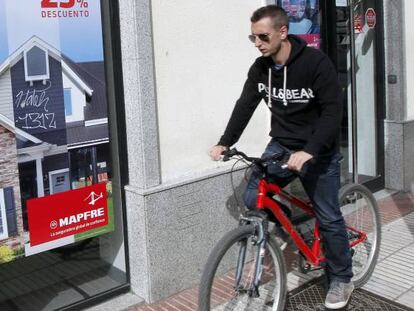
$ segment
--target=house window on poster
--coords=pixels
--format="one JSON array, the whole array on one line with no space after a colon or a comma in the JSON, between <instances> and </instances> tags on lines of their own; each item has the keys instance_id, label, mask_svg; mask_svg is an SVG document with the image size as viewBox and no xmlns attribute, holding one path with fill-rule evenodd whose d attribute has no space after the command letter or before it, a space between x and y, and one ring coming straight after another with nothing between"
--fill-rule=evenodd
<instances>
[{"instance_id":1,"label":"house window on poster","mask_svg":"<svg viewBox=\"0 0 414 311\"><path fill-rule=\"evenodd\" d=\"M301 37L309 46L320 49L320 27L319 0L277 0L277 5L281 6L287 13L289 17L289 33Z\"/></svg>"},{"instance_id":2,"label":"house window on poster","mask_svg":"<svg viewBox=\"0 0 414 311\"><path fill-rule=\"evenodd\" d=\"M42 80L49 79L49 72L48 53L47 51L37 46L34 46L24 52L24 57L25 79L27 81L37 81Z\"/></svg>"},{"instance_id":3,"label":"house window on poster","mask_svg":"<svg viewBox=\"0 0 414 311\"><path fill-rule=\"evenodd\" d=\"M0 240L2 240L8 238L8 234L7 221L6 207L5 202L3 189L0 189Z\"/></svg>"},{"instance_id":4,"label":"house window on poster","mask_svg":"<svg viewBox=\"0 0 414 311\"><path fill-rule=\"evenodd\" d=\"M72 106L71 89L69 88L65 89L64 90L64 102L65 112L65 116L71 116L72 114Z\"/></svg>"}]
</instances>

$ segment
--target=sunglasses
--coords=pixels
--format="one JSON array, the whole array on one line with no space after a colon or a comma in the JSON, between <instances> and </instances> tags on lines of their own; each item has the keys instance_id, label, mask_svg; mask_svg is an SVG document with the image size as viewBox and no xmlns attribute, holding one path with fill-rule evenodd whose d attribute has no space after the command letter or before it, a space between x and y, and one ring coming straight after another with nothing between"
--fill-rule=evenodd
<instances>
[{"instance_id":1,"label":"sunglasses","mask_svg":"<svg viewBox=\"0 0 414 311\"><path fill-rule=\"evenodd\" d=\"M269 33L264 33L260 34L252 34L248 36L249 40L253 43L255 43L257 37L260 41L265 42L269 42L271 34Z\"/></svg>"}]
</instances>

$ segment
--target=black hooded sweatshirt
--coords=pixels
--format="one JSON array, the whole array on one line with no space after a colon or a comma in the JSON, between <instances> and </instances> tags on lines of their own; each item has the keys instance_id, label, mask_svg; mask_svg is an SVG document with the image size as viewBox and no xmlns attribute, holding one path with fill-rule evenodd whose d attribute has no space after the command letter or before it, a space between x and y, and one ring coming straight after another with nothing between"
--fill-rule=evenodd
<instances>
[{"instance_id":1,"label":"black hooded sweatshirt","mask_svg":"<svg viewBox=\"0 0 414 311\"><path fill-rule=\"evenodd\" d=\"M251 67L241 95L236 104L225 131L218 144L226 146L231 146L237 142L248 123L259 102L263 99L271 111L271 127L270 136L286 147L292 150L302 150L314 156L331 155L339 149L337 139L342 117L341 93L335 69L328 57L320 51L306 46L306 43L297 36L289 35L288 38L292 47L290 55L284 67L279 70L275 69L273 60L269 57L259 57ZM272 96L269 97L269 88Z\"/></svg>"}]
</instances>

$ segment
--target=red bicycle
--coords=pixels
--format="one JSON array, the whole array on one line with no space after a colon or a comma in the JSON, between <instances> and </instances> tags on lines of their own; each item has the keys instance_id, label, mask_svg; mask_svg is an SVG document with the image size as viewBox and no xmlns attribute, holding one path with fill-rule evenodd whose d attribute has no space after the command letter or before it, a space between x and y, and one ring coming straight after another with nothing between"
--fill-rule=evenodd
<instances>
[{"instance_id":1,"label":"red bicycle","mask_svg":"<svg viewBox=\"0 0 414 311\"><path fill-rule=\"evenodd\" d=\"M256 209L242 214L239 221L239 226L225 235L213 249L207 261L202 275L199 292L199 311L220 310L284 310L287 293L287 273L285 259L273 232L273 220L277 219L280 225L292 239L299 251L301 257L299 270L304 273L323 267L325 261L319 227L311 203L303 201L284 190L268 178L266 166L269 162L278 163L283 166L279 155L262 158L249 157L233 148L225 153L224 160L236 157L242 158L258 168L262 174L258 189ZM375 198L367 188L358 184L349 184L340 189L339 200L346 225L353 261L353 281L356 288L365 284L371 276L377 261L381 236L381 227L378 209ZM301 209L313 219L314 224L310 234L310 240L304 237L284 211L287 203Z\"/></svg>"}]
</instances>

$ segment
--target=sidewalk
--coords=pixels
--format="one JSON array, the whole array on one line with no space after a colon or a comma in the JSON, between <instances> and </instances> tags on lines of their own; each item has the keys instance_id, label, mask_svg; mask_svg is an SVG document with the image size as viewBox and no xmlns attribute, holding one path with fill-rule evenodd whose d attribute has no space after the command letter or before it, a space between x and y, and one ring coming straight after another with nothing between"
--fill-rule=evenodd
<instances>
[{"instance_id":1,"label":"sidewalk","mask_svg":"<svg viewBox=\"0 0 414 311\"><path fill-rule=\"evenodd\" d=\"M414 309L414 199L414 195L405 193L397 193L382 199L378 198L378 203L380 211L382 224L382 238L380 254L377 266L370 280L364 287L364 289L402 304ZM157 303L153 304L142 304L126 309L129 311L197 311L197 288L191 288L183 291ZM313 278L317 274L311 275L301 275L294 271L288 273L288 289L291 290L299 286ZM292 249L285 252L288 265L293 265L296 257Z\"/></svg>"}]
</instances>

